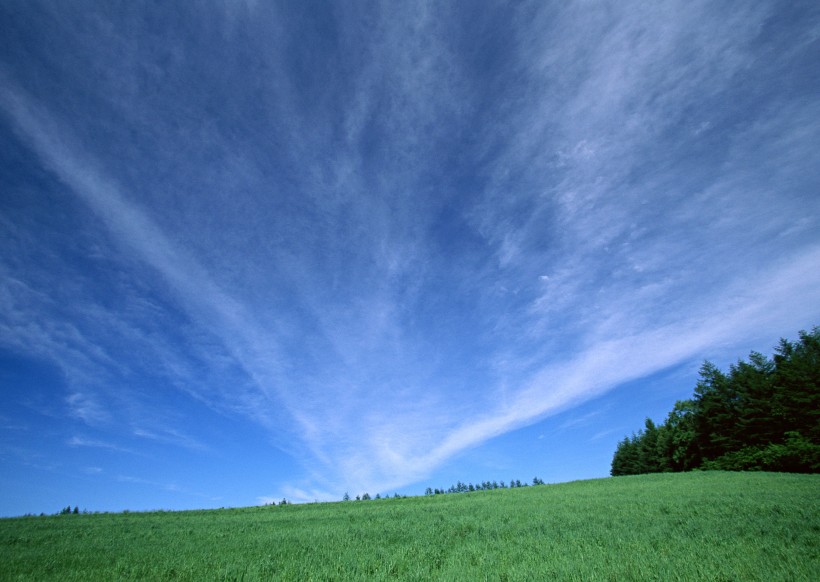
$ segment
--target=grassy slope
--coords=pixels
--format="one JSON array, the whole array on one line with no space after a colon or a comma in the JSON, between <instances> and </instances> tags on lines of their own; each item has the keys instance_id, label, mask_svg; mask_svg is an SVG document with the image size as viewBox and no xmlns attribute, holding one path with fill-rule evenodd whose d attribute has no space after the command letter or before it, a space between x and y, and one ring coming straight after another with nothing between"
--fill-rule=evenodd
<instances>
[{"instance_id":1,"label":"grassy slope","mask_svg":"<svg viewBox=\"0 0 820 582\"><path fill-rule=\"evenodd\" d=\"M518 489L405 499L171 513L141 513L0 519L0 579L55 580L168 579L196 580L325 579L500 580L574 579L743 580L812 580L820 569L820 475L704 472L626 477Z\"/></svg>"}]
</instances>

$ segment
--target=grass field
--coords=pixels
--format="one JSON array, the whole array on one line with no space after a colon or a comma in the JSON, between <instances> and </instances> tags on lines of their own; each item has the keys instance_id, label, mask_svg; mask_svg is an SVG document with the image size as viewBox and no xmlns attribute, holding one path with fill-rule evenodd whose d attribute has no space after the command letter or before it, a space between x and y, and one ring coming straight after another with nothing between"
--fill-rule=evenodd
<instances>
[{"instance_id":1,"label":"grass field","mask_svg":"<svg viewBox=\"0 0 820 582\"><path fill-rule=\"evenodd\" d=\"M525 488L410 498L204 511L74 515L0 519L0 580L517 580L818 580L820 576L820 475L698 472L624 477Z\"/></svg>"}]
</instances>

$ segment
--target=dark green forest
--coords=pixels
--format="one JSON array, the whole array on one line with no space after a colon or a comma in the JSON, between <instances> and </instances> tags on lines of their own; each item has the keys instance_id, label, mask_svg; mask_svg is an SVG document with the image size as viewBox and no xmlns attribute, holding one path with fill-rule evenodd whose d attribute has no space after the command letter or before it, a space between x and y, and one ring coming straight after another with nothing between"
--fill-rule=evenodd
<instances>
[{"instance_id":1,"label":"dark green forest","mask_svg":"<svg viewBox=\"0 0 820 582\"><path fill-rule=\"evenodd\" d=\"M810 333L801 331L797 342L781 339L772 359L753 351L747 360L740 360L725 373L707 360L700 369L700 376L691 399L678 401L660 426L647 417L643 429L625 438L618 444L612 460L611 476L664 472L678 472L696 469L733 470L757 470L808 473L820 472L820 327L814 327Z\"/></svg>"}]
</instances>

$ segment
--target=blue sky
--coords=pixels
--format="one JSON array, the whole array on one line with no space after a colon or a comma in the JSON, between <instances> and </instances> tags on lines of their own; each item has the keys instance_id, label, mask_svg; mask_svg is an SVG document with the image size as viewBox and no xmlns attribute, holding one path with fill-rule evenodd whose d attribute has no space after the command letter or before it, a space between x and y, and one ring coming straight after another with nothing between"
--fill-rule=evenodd
<instances>
[{"instance_id":1,"label":"blue sky","mask_svg":"<svg viewBox=\"0 0 820 582\"><path fill-rule=\"evenodd\" d=\"M112 4L5 0L0 8L0 391L0 515L54 512L68 504L96 510L245 506L285 497L294 501L332 500L359 493L418 493L457 482L542 478L548 482L607 476L616 441L641 426L646 415L660 422L676 400L690 396L704 358L721 366L820 323L820 6L815 2L571 2L355 3L232 1Z\"/></svg>"}]
</instances>

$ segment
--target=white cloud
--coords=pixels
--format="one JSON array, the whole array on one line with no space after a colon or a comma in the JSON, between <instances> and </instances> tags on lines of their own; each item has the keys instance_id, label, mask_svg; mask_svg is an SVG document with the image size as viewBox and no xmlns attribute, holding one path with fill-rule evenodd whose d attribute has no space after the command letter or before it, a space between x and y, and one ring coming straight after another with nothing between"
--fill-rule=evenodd
<instances>
[{"instance_id":1,"label":"white cloud","mask_svg":"<svg viewBox=\"0 0 820 582\"><path fill-rule=\"evenodd\" d=\"M170 429L162 429L160 433L140 428L134 428L132 432L134 436L146 439L175 445L194 450L207 450L208 447L194 438L178 430Z\"/></svg>"},{"instance_id":2,"label":"white cloud","mask_svg":"<svg viewBox=\"0 0 820 582\"><path fill-rule=\"evenodd\" d=\"M133 450L110 442L95 439L91 439L75 435L67 441L67 444L72 447L85 447L107 449L119 452L123 452L131 454L140 454Z\"/></svg>"},{"instance_id":3,"label":"white cloud","mask_svg":"<svg viewBox=\"0 0 820 582\"><path fill-rule=\"evenodd\" d=\"M100 405L92 395L86 393L74 392L65 398L71 415L76 417L88 424L95 425L105 423L110 420L110 416L106 410Z\"/></svg>"}]
</instances>

